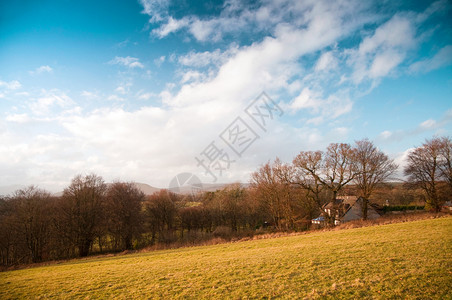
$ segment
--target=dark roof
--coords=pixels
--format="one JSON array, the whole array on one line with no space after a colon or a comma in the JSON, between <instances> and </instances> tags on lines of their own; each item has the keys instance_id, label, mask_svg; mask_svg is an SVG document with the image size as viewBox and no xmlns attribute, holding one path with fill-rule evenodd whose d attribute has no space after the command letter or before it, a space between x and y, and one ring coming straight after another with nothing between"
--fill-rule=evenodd
<instances>
[{"instance_id":1,"label":"dark roof","mask_svg":"<svg viewBox=\"0 0 452 300\"><path fill-rule=\"evenodd\" d=\"M346 209L347 209L353 205L357 200L358 198L355 196L344 196L340 198L338 198L334 201L335 202L331 201L325 205L324 206L323 208L326 209L336 209L340 207Z\"/></svg>"}]
</instances>

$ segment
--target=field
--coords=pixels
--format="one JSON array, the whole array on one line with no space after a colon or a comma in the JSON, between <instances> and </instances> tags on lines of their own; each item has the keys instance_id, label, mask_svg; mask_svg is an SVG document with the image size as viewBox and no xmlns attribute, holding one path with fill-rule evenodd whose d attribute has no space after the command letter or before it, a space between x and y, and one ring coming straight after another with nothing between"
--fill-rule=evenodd
<instances>
[{"instance_id":1,"label":"field","mask_svg":"<svg viewBox=\"0 0 452 300\"><path fill-rule=\"evenodd\" d=\"M452 299L452 217L441 218L345 230L318 232L294 236L199 247L186 248L118 256L77 260L46 266L0 273L0 299L33 298L166 298L308 298L312 298L441 299Z\"/></svg>"}]
</instances>

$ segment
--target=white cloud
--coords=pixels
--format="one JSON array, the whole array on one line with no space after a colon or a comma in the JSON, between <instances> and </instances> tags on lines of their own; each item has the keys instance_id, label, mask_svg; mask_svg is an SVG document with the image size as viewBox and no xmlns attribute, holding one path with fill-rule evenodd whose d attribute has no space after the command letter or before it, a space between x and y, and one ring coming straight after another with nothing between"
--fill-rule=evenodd
<instances>
[{"instance_id":1,"label":"white cloud","mask_svg":"<svg viewBox=\"0 0 452 300\"><path fill-rule=\"evenodd\" d=\"M14 93L15 96L24 97L29 97L30 95L30 93L29 92L21 91L23 92L18 92Z\"/></svg>"},{"instance_id":2,"label":"white cloud","mask_svg":"<svg viewBox=\"0 0 452 300\"><path fill-rule=\"evenodd\" d=\"M113 47L117 48L122 48L126 46L130 43L129 39L125 39L127 40L124 40L118 43Z\"/></svg>"},{"instance_id":3,"label":"white cloud","mask_svg":"<svg viewBox=\"0 0 452 300\"><path fill-rule=\"evenodd\" d=\"M219 65L224 63L234 55L238 53L238 45L232 44L226 51L222 51L219 49L212 51L196 52L192 51L187 54L178 57L178 63L184 66L195 67L205 67L211 65Z\"/></svg>"},{"instance_id":4,"label":"white cloud","mask_svg":"<svg viewBox=\"0 0 452 300\"><path fill-rule=\"evenodd\" d=\"M261 91L277 89L288 84L288 80L299 71L296 62L302 55L316 51L333 43L337 39L346 33L350 29L343 25L342 15L332 7L321 7L325 10L319 10L317 15L311 19L306 28L300 29L284 24L277 26L274 37L268 37L259 43L255 43L250 46L241 48L237 53L230 58L220 67L216 76L209 80L195 85L184 85L178 94L173 97L171 104L178 105L194 101L200 103L209 99L227 98L239 101L252 97Z\"/></svg>"},{"instance_id":5,"label":"white cloud","mask_svg":"<svg viewBox=\"0 0 452 300\"><path fill-rule=\"evenodd\" d=\"M419 125L420 128L425 129L429 129L434 128L437 124L435 120L430 119L428 120L427 120L423 122Z\"/></svg>"},{"instance_id":6,"label":"white cloud","mask_svg":"<svg viewBox=\"0 0 452 300\"><path fill-rule=\"evenodd\" d=\"M167 21L167 23L153 30L152 33L160 38L164 38L165 37L171 33L175 32L189 25L189 19L185 18L178 20L174 19L170 16Z\"/></svg>"},{"instance_id":7,"label":"white cloud","mask_svg":"<svg viewBox=\"0 0 452 300\"><path fill-rule=\"evenodd\" d=\"M423 60L416 62L410 66L410 70L414 72L427 72L447 66L452 63L452 45L447 45L439 50L432 58Z\"/></svg>"},{"instance_id":8,"label":"white cloud","mask_svg":"<svg viewBox=\"0 0 452 300\"><path fill-rule=\"evenodd\" d=\"M148 100L153 97L158 96L154 93L150 93L150 92L145 93L143 92L139 92L137 96L139 98L137 99L144 100Z\"/></svg>"},{"instance_id":9,"label":"white cloud","mask_svg":"<svg viewBox=\"0 0 452 300\"><path fill-rule=\"evenodd\" d=\"M414 150L414 148L410 148L400 153L396 153L392 158L394 159L394 163L398 165L398 169L394 175L392 176L397 180L399 180L404 178L404 174L403 171L408 161L407 159L409 154Z\"/></svg>"},{"instance_id":10,"label":"white cloud","mask_svg":"<svg viewBox=\"0 0 452 300\"><path fill-rule=\"evenodd\" d=\"M313 91L308 88L304 88L300 94L294 99L290 106L290 108L296 111L300 109L309 108L311 108L315 110L318 110L319 105L322 100L320 100L321 96L320 94Z\"/></svg>"},{"instance_id":11,"label":"white cloud","mask_svg":"<svg viewBox=\"0 0 452 300\"><path fill-rule=\"evenodd\" d=\"M123 95L126 94L126 88L123 86L118 86L115 90L116 93L123 94Z\"/></svg>"},{"instance_id":12,"label":"white cloud","mask_svg":"<svg viewBox=\"0 0 452 300\"><path fill-rule=\"evenodd\" d=\"M128 56L126 57L120 57L116 56L113 60L109 61L109 64L116 64L124 66L131 68L144 68L144 66L141 62L140 63L138 58Z\"/></svg>"},{"instance_id":13,"label":"white cloud","mask_svg":"<svg viewBox=\"0 0 452 300\"><path fill-rule=\"evenodd\" d=\"M160 57L154 60L154 63L158 66L160 67L162 63L164 63L166 59L166 56L160 56Z\"/></svg>"},{"instance_id":14,"label":"white cloud","mask_svg":"<svg viewBox=\"0 0 452 300\"><path fill-rule=\"evenodd\" d=\"M32 101L29 105L30 110L37 115L44 115L50 113L52 109L57 108L61 109L62 108L67 108L73 105L74 101L67 95L63 92L56 89L50 90L42 90L41 95L34 99Z\"/></svg>"},{"instance_id":15,"label":"white cloud","mask_svg":"<svg viewBox=\"0 0 452 300\"><path fill-rule=\"evenodd\" d=\"M125 101L125 98L124 98L114 94L109 96L108 95L107 100L112 101Z\"/></svg>"},{"instance_id":16,"label":"white cloud","mask_svg":"<svg viewBox=\"0 0 452 300\"><path fill-rule=\"evenodd\" d=\"M336 138L336 140L340 140L346 138L347 135L349 131L349 128L343 127L337 127L332 130L332 132Z\"/></svg>"},{"instance_id":17,"label":"white cloud","mask_svg":"<svg viewBox=\"0 0 452 300\"><path fill-rule=\"evenodd\" d=\"M402 62L405 56L405 55L397 51L388 50L382 53L375 55L374 59L368 71L368 76L371 78L380 78L385 76L389 74L391 70L392 70Z\"/></svg>"},{"instance_id":18,"label":"white cloud","mask_svg":"<svg viewBox=\"0 0 452 300\"><path fill-rule=\"evenodd\" d=\"M450 8L447 6L449 5L448 0L440 0L438 1L432 2L432 3L424 12L420 13L416 16L416 21L417 23L421 23L425 21L433 15L437 13L448 11Z\"/></svg>"},{"instance_id":19,"label":"white cloud","mask_svg":"<svg viewBox=\"0 0 452 300\"><path fill-rule=\"evenodd\" d=\"M151 17L150 22L162 24L151 32L161 38L171 33L179 30L186 29L199 41L219 41L225 34L247 31L251 33L264 31L270 29L279 23L289 22L298 26L304 25L317 16L317 13L330 8L341 13L348 9L357 12L365 8L368 4L357 1L352 1L338 3L322 2L284 0L274 1L264 1L258 2L252 7L245 5L241 2L237 1L226 1L219 16L213 17L200 17L193 15L186 16L180 19L176 19L168 14L168 2L147 0L141 2L146 11ZM359 19L354 16L354 21L361 22Z\"/></svg>"},{"instance_id":20,"label":"white cloud","mask_svg":"<svg viewBox=\"0 0 452 300\"><path fill-rule=\"evenodd\" d=\"M98 92L87 91L85 90L81 92L80 95L85 98L90 99L95 99L99 98L99 96Z\"/></svg>"},{"instance_id":21,"label":"white cloud","mask_svg":"<svg viewBox=\"0 0 452 300\"><path fill-rule=\"evenodd\" d=\"M195 71L187 71L189 72L185 72L182 76L181 83L184 84L189 82L193 82L199 81L202 77L203 79L203 74L199 72Z\"/></svg>"},{"instance_id":22,"label":"white cloud","mask_svg":"<svg viewBox=\"0 0 452 300\"><path fill-rule=\"evenodd\" d=\"M439 120L428 119L420 123L414 128L405 130L389 131L384 131L378 135L378 140L383 141L389 141L393 142L395 141L399 142L407 137L420 135L424 133L429 132L436 134L440 133L443 135L448 135L444 131L446 125L452 122L452 110L447 110Z\"/></svg>"},{"instance_id":23,"label":"white cloud","mask_svg":"<svg viewBox=\"0 0 452 300\"><path fill-rule=\"evenodd\" d=\"M318 115L306 121L309 124L318 125L324 122L325 119L332 120L337 118L351 111L353 104L346 91L339 91L334 94L329 95L326 99L323 99L322 93L305 87L298 96L290 103L289 107L294 113L301 109L308 109L312 115Z\"/></svg>"},{"instance_id":24,"label":"white cloud","mask_svg":"<svg viewBox=\"0 0 452 300\"><path fill-rule=\"evenodd\" d=\"M321 71L335 69L338 67L338 63L332 51L328 51L328 52L323 53L318 60L316 64L315 69L317 71Z\"/></svg>"},{"instance_id":25,"label":"white cloud","mask_svg":"<svg viewBox=\"0 0 452 300\"><path fill-rule=\"evenodd\" d=\"M33 71L29 71L30 74L33 75L37 75L43 73L51 73L53 70L50 66L46 65L42 65L44 66L41 66L37 68Z\"/></svg>"},{"instance_id":26,"label":"white cloud","mask_svg":"<svg viewBox=\"0 0 452 300\"><path fill-rule=\"evenodd\" d=\"M15 90L21 88L21 85L19 81L15 80L9 82L1 81L0 79L0 87L3 87L8 90Z\"/></svg>"},{"instance_id":27,"label":"white cloud","mask_svg":"<svg viewBox=\"0 0 452 300\"><path fill-rule=\"evenodd\" d=\"M31 121L32 119L26 113L22 113L20 114L13 114L9 115L6 117L6 121L10 122L21 123L26 123Z\"/></svg>"},{"instance_id":28,"label":"white cloud","mask_svg":"<svg viewBox=\"0 0 452 300\"><path fill-rule=\"evenodd\" d=\"M354 67L354 71L352 77L355 83L360 83L366 79L377 79L387 75L399 65L404 60L406 53L416 45L415 30L415 26L411 19L405 16L395 15L388 21L377 28L373 35L366 37L360 44L358 49L349 51L349 63Z\"/></svg>"},{"instance_id":29,"label":"white cloud","mask_svg":"<svg viewBox=\"0 0 452 300\"><path fill-rule=\"evenodd\" d=\"M153 61L157 65L165 61L176 62L175 83L166 85L164 90L150 92L144 89L137 92L121 81L106 99L113 101L124 101L123 94L131 95L136 99L151 101L137 103L141 108L131 108L123 103L113 103L114 108L98 108L90 112L75 105L69 97L59 91L31 97L39 114L19 111L7 115L3 123L15 125L0 131L0 169L5 170L0 176L0 181L25 178L36 178L36 182L67 184L74 174L93 171L110 180L120 177L124 180L137 180L164 187L174 175L180 172L204 173L196 165L194 158L236 118L252 100L264 90L283 107L304 118L293 125L277 119L265 134L260 130L261 137L221 180L248 180L248 173L276 154L291 160L299 149L322 149L329 141L347 136L351 129L343 117L352 110L354 97L350 90L365 81L372 81L394 73L404 61L406 56L418 43L415 15L399 14L378 26L383 21L368 16L367 4L360 1L292 1L286 0L257 2L253 7L246 7L239 1L227 1L218 17L187 16L179 19L168 14L168 1L140 0L156 29L152 33L162 38L176 31L188 32L196 39L207 43L244 30L255 37L251 44L229 46L211 51L189 52L184 55L162 56ZM376 24L377 30L368 29L360 45L342 52L336 46L345 38L355 37L366 24ZM137 57L116 57L109 62L130 68L145 68ZM431 130L441 125L442 121L428 120L418 125L418 130ZM90 100L106 94L83 90L79 95ZM400 133L385 131L380 136L385 139L400 138ZM305 63L306 58L319 57L314 65ZM52 127L52 132L37 130L39 126ZM15 86L0 81L0 87ZM162 107L144 106L151 103ZM223 143L221 147L226 151L228 146ZM313 126L324 124L322 129Z\"/></svg>"},{"instance_id":30,"label":"white cloud","mask_svg":"<svg viewBox=\"0 0 452 300\"><path fill-rule=\"evenodd\" d=\"M391 137L393 133L391 131L385 130L387 131L384 131L380 133L380 137L383 139L387 139Z\"/></svg>"},{"instance_id":31,"label":"white cloud","mask_svg":"<svg viewBox=\"0 0 452 300\"><path fill-rule=\"evenodd\" d=\"M143 8L143 13L147 14L151 17L150 22L157 22L161 21L166 17L167 17L168 12L167 11L169 4L169 0L139 0L144 9Z\"/></svg>"}]
</instances>

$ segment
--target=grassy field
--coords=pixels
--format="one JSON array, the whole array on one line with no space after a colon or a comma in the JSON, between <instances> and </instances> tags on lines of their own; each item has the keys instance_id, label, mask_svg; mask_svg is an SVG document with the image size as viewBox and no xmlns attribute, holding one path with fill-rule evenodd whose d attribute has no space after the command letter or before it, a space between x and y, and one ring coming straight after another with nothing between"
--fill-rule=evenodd
<instances>
[{"instance_id":1,"label":"grassy field","mask_svg":"<svg viewBox=\"0 0 452 300\"><path fill-rule=\"evenodd\" d=\"M103 258L79 260L47 266L0 273L0 299L33 298L118 298L122 299L141 298L224 298L322 298L430 299L452 299L452 217L328 232L316 232L304 235L209 246L178 249Z\"/></svg>"}]
</instances>

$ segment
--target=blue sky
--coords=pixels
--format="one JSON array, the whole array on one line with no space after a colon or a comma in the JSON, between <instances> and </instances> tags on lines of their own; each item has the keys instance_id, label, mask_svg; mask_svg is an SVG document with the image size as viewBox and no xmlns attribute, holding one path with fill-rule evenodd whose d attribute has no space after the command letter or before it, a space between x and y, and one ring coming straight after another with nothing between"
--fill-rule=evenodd
<instances>
[{"instance_id":1,"label":"blue sky","mask_svg":"<svg viewBox=\"0 0 452 300\"><path fill-rule=\"evenodd\" d=\"M451 1L299 1L295 0L259 1L167 1L163 0L115 1L0 1L0 186L35 184L55 192L64 188L76 174L96 173L107 180L131 180L165 188L172 178L182 172L193 172L204 182L248 181L250 174L262 164L278 156L289 163L299 151L323 149L331 142L352 142L367 137L403 167L407 151L436 135L451 135L452 127L452 6ZM275 109L263 127L244 110L260 103ZM229 140L221 136L223 132L229 133ZM258 98L263 91L270 97Z\"/></svg>"}]
</instances>

